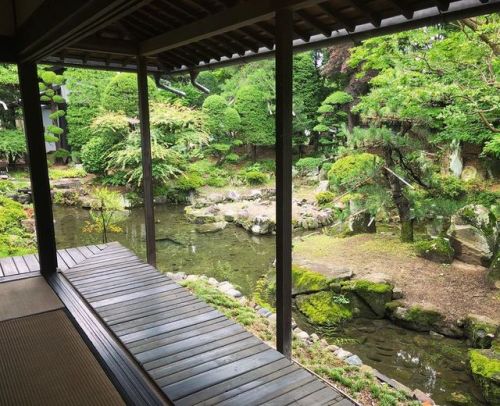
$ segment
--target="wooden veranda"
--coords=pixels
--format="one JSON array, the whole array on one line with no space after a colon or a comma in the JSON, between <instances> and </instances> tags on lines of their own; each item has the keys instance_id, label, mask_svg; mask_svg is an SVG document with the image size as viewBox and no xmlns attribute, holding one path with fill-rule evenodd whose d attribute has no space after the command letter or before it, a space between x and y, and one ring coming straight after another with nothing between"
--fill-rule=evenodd
<instances>
[{"instance_id":1,"label":"wooden veranda","mask_svg":"<svg viewBox=\"0 0 500 406\"><path fill-rule=\"evenodd\" d=\"M229 405L252 404L340 405L347 406L356 404L343 394L294 363L231 320L149 265L144 263L129 250L117 243L111 243L58 250L57 254L61 273L50 276L48 282L61 299L63 304L70 309L76 305L80 307L74 318L81 324L82 310L89 312L86 328L110 330L103 336L110 346L114 339L130 354L136 364L143 368L151 382L162 391L166 399L177 405ZM38 277L40 267L35 254L1 259L0 266L0 287L7 291L11 282ZM154 401L125 391L125 396L135 404ZM82 301L78 305L68 291L73 287ZM114 377L123 389L128 383L119 375ZM110 354L98 348L99 355L104 359ZM4 339L0 318L0 342Z\"/></svg>"},{"instance_id":2,"label":"wooden veranda","mask_svg":"<svg viewBox=\"0 0 500 406\"><path fill-rule=\"evenodd\" d=\"M147 80L148 73L158 78L188 71L193 79L200 70L274 56L276 61L276 153L277 225L276 229L277 309L277 349L287 358L291 358L291 268L292 132L292 67L294 51L335 45L344 41L357 41L374 36L499 11L500 0L178 0L0 0L0 63L17 63L19 76L35 213L40 271L62 297L70 298L67 307L92 346L101 347L103 330L88 324L93 314L84 309L85 301L70 283L59 280L57 271L68 264L56 250L51 199L38 85L37 63L138 72L139 114L141 135L147 256L148 264L155 266L156 256ZM127 363L127 356L112 354L106 360L113 364ZM2 272L13 273L18 260L2 262ZM112 351L127 351L119 345ZM125 376L141 376L129 371ZM2 278L14 278L11 274Z\"/></svg>"}]
</instances>

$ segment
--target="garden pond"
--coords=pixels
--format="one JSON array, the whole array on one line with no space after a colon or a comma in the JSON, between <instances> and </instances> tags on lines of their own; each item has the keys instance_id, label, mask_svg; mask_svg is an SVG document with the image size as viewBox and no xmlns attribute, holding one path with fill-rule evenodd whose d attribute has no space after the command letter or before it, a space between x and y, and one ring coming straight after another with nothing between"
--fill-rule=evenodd
<instances>
[{"instance_id":1,"label":"garden pond","mask_svg":"<svg viewBox=\"0 0 500 406\"><path fill-rule=\"evenodd\" d=\"M340 330L334 330L318 328L307 323L299 313L295 317L300 327L310 333L316 332L328 340L358 355L364 362L390 377L397 380L413 389L418 388L427 393L440 405L452 404L449 400L453 392L465 393L474 399L474 404L481 404L480 391L466 370L467 348L464 342L415 332L400 328L386 320L354 320ZM155 208L158 268L163 271L180 272L212 276L219 280L227 280L239 286L243 294L251 296L258 279L267 272L275 257L274 236L253 236L243 229L231 225L219 232L207 234L196 233L194 224L188 222L184 216L183 207L163 205ZM54 210L56 234L58 249L100 243L99 236L82 232L85 222L89 220L89 212L78 208L55 206ZM123 233L112 234L112 238L131 249L141 257L145 259L145 231L142 209L132 209L122 225Z\"/></svg>"}]
</instances>

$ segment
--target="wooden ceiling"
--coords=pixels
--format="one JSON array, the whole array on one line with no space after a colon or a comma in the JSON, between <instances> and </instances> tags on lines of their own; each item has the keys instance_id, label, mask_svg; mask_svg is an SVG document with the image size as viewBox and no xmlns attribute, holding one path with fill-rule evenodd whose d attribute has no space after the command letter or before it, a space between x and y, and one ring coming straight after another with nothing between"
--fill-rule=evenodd
<instances>
[{"instance_id":1,"label":"wooden ceiling","mask_svg":"<svg viewBox=\"0 0 500 406\"><path fill-rule=\"evenodd\" d=\"M135 69L135 59L138 54L147 56L149 70L168 73L203 69L272 55L274 48L275 29L274 16L276 8L285 5L294 10L294 44L297 49L330 45L346 39L356 40L448 20L499 11L500 0L265 0L75 0L69 1L45 0L15 31L14 39L16 46L11 59L22 60L34 59L40 62L121 70ZM10 37L4 37L0 52L6 48L5 41Z\"/></svg>"}]
</instances>

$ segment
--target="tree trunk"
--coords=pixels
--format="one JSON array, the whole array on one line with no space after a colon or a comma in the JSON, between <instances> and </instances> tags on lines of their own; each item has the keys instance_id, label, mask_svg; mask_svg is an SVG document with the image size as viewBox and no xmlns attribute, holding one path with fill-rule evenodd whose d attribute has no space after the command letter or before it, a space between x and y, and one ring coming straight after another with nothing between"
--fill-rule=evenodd
<instances>
[{"instance_id":1,"label":"tree trunk","mask_svg":"<svg viewBox=\"0 0 500 406\"><path fill-rule=\"evenodd\" d=\"M392 198L397 209L400 221L401 229L400 238L402 242L413 242L413 229L414 219L411 218L411 208L410 203L404 194L401 181L395 176L387 171L383 172L390 186ZM389 146L384 149L384 159L387 167L393 171L396 169L392 158L392 150Z\"/></svg>"},{"instance_id":2,"label":"tree trunk","mask_svg":"<svg viewBox=\"0 0 500 406\"><path fill-rule=\"evenodd\" d=\"M252 159L253 163L256 163L257 159L257 145L252 145Z\"/></svg>"}]
</instances>

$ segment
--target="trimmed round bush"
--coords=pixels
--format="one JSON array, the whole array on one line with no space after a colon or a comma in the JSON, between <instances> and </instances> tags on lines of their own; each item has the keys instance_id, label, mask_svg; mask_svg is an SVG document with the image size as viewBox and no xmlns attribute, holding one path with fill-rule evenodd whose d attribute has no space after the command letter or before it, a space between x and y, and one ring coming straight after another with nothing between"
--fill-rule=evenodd
<instances>
[{"instance_id":1,"label":"trimmed round bush","mask_svg":"<svg viewBox=\"0 0 500 406\"><path fill-rule=\"evenodd\" d=\"M252 170L245 173L244 177L246 182L247 183L251 185L258 185L266 183L268 179L268 177L266 174L259 171Z\"/></svg>"},{"instance_id":2,"label":"trimmed round bush","mask_svg":"<svg viewBox=\"0 0 500 406\"><path fill-rule=\"evenodd\" d=\"M295 167L300 173L304 173L308 172L317 171L321 165L322 159L320 158L306 157L308 158L303 158L298 160L295 165Z\"/></svg>"},{"instance_id":3,"label":"trimmed round bush","mask_svg":"<svg viewBox=\"0 0 500 406\"><path fill-rule=\"evenodd\" d=\"M81 160L84 168L88 173L101 174L105 173L108 163L108 156L113 146L113 140L99 137L94 137L87 143L83 147L81 151Z\"/></svg>"},{"instance_id":4,"label":"trimmed round bush","mask_svg":"<svg viewBox=\"0 0 500 406\"><path fill-rule=\"evenodd\" d=\"M331 165L332 166L328 174L329 184L335 190L347 190L356 185L366 180L378 172L381 166L381 160L376 156L369 153L363 153L359 154L354 154L341 158Z\"/></svg>"}]
</instances>

